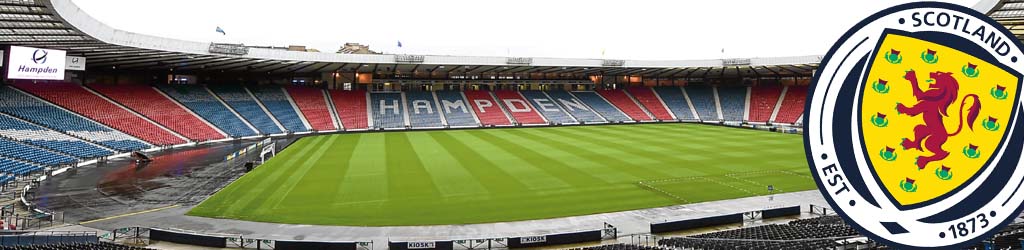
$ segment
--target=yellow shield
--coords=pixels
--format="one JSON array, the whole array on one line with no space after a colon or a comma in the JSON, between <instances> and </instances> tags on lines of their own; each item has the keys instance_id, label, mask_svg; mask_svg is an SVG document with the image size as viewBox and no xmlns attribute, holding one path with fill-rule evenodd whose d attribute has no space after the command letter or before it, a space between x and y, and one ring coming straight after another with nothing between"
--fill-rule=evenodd
<instances>
[{"instance_id":1,"label":"yellow shield","mask_svg":"<svg viewBox=\"0 0 1024 250\"><path fill-rule=\"evenodd\" d=\"M878 46L870 64L861 94L860 125L864 150L877 180L895 203L902 206L924 205L940 199L954 192L973 179L986 165L1003 140L1007 132L1004 128L1012 114L1014 105L1017 101L1021 78L990 62L947 46L905 35L887 34Z\"/></svg>"}]
</instances>

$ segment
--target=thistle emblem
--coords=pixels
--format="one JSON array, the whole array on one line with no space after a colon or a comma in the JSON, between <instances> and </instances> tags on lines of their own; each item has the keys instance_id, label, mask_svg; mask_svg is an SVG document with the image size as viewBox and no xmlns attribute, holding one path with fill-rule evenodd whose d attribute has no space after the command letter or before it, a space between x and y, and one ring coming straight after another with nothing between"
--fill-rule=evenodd
<instances>
[{"instance_id":1,"label":"thistle emblem","mask_svg":"<svg viewBox=\"0 0 1024 250\"><path fill-rule=\"evenodd\" d=\"M977 70L977 65L970 63L969 63L961 68L964 75L970 78L976 78L980 74L980 70L978 68Z\"/></svg>"},{"instance_id":2,"label":"thistle emblem","mask_svg":"<svg viewBox=\"0 0 1024 250\"><path fill-rule=\"evenodd\" d=\"M936 168L935 173L938 178L942 180L950 180L953 176L953 175L950 168L944 165L942 167Z\"/></svg>"},{"instance_id":3,"label":"thistle emblem","mask_svg":"<svg viewBox=\"0 0 1024 250\"><path fill-rule=\"evenodd\" d=\"M890 147L886 146L888 147L883 148L879 153L882 158L883 159L887 161L894 161L897 159L897 155L894 148Z\"/></svg>"},{"instance_id":4,"label":"thistle emblem","mask_svg":"<svg viewBox=\"0 0 1024 250\"><path fill-rule=\"evenodd\" d=\"M903 191L908 192L916 192L919 186L915 184L916 180L909 178L905 178L905 180L901 180L899 186Z\"/></svg>"},{"instance_id":5,"label":"thistle emblem","mask_svg":"<svg viewBox=\"0 0 1024 250\"><path fill-rule=\"evenodd\" d=\"M938 56L936 55L936 51L929 49L927 49L927 50L921 53L921 59L925 62L929 64L934 64L938 62Z\"/></svg>"},{"instance_id":6,"label":"thistle emblem","mask_svg":"<svg viewBox=\"0 0 1024 250\"><path fill-rule=\"evenodd\" d=\"M996 118L989 116L988 119L982 122L983 127L987 130L992 131L996 131L1000 128L1000 124L998 123Z\"/></svg>"},{"instance_id":7,"label":"thistle emblem","mask_svg":"<svg viewBox=\"0 0 1024 250\"><path fill-rule=\"evenodd\" d=\"M885 60L892 64L899 64L901 63L903 58L900 54L900 51L893 49L889 50L891 51L885 53Z\"/></svg>"},{"instance_id":8,"label":"thistle emblem","mask_svg":"<svg viewBox=\"0 0 1024 250\"><path fill-rule=\"evenodd\" d=\"M871 121L874 126L879 127L886 127L889 123L888 119L887 119L885 114L881 113L877 113L871 117Z\"/></svg>"},{"instance_id":9,"label":"thistle emblem","mask_svg":"<svg viewBox=\"0 0 1024 250\"><path fill-rule=\"evenodd\" d=\"M1003 100L1007 98L1008 94L1006 90L1005 91L1006 87L1001 85L996 85L996 87L995 87L990 90L990 94L996 99L999 100Z\"/></svg>"},{"instance_id":10,"label":"thistle emblem","mask_svg":"<svg viewBox=\"0 0 1024 250\"><path fill-rule=\"evenodd\" d=\"M980 157L980 151L978 150L978 146L977 146L973 144L969 144L969 145L964 147L963 150L963 154L969 158L974 159Z\"/></svg>"},{"instance_id":11,"label":"thistle emblem","mask_svg":"<svg viewBox=\"0 0 1024 250\"><path fill-rule=\"evenodd\" d=\"M889 92L890 88L890 87L887 83L889 82L888 81L881 79L876 80L872 85L872 89L876 92L881 94L885 94Z\"/></svg>"}]
</instances>

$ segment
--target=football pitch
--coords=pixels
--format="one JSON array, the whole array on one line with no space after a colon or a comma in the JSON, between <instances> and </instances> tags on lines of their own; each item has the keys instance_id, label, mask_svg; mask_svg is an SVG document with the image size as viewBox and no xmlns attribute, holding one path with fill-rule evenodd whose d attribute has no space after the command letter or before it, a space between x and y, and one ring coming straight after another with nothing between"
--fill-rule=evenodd
<instances>
[{"instance_id":1,"label":"football pitch","mask_svg":"<svg viewBox=\"0 0 1024 250\"><path fill-rule=\"evenodd\" d=\"M300 139L263 165L232 183L190 211L188 215L279 223L364 226L463 224L550 218L630 210L769 194L766 186L773 185L777 193L810 190L816 187L806 164L801 137L796 135L706 125L670 123L651 124L455 130L340 134L317 136Z\"/></svg>"}]
</instances>

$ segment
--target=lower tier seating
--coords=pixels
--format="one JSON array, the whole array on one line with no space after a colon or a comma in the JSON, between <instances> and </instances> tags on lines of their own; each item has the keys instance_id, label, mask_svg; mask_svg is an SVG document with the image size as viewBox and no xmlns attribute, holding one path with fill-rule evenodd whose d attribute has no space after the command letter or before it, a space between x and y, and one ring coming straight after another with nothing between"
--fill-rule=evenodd
<instances>
[{"instance_id":1,"label":"lower tier seating","mask_svg":"<svg viewBox=\"0 0 1024 250\"><path fill-rule=\"evenodd\" d=\"M258 134L214 96L204 86L192 85L160 85L159 88L165 93L175 99L180 103L188 108L232 137L240 137L253 136Z\"/></svg>"},{"instance_id":2,"label":"lower tier seating","mask_svg":"<svg viewBox=\"0 0 1024 250\"><path fill-rule=\"evenodd\" d=\"M659 120L673 120L672 114L671 114L657 94L649 87L634 87L628 89L628 92L652 115Z\"/></svg>"},{"instance_id":3,"label":"lower tier seating","mask_svg":"<svg viewBox=\"0 0 1024 250\"><path fill-rule=\"evenodd\" d=\"M768 85L766 86L757 86L751 88L751 96L749 112L749 121L754 122L768 122L782 93L782 87L777 85Z\"/></svg>"},{"instance_id":4,"label":"lower tier seating","mask_svg":"<svg viewBox=\"0 0 1024 250\"><path fill-rule=\"evenodd\" d=\"M714 97L713 88L709 86L685 86L686 93L689 97L698 115L700 120L707 121L718 121L719 119Z\"/></svg>"},{"instance_id":5,"label":"lower tier seating","mask_svg":"<svg viewBox=\"0 0 1024 250\"><path fill-rule=\"evenodd\" d=\"M408 113L411 127L416 128L442 128L443 124L441 120L441 116L440 111L435 100L432 92L426 92L414 91L412 92L405 92L407 105L406 110Z\"/></svg>"},{"instance_id":6,"label":"lower tier seating","mask_svg":"<svg viewBox=\"0 0 1024 250\"><path fill-rule=\"evenodd\" d=\"M279 134L284 132L281 130L270 116L260 105L242 86L236 85L210 85L210 90L214 92L218 97L256 128L262 134Z\"/></svg>"},{"instance_id":7,"label":"lower tier seating","mask_svg":"<svg viewBox=\"0 0 1024 250\"><path fill-rule=\"evenodd\" d=\"M477 117L484 126L492 125L493 126L505 126L512 125L510 121L494 98L490 94L488 91L465 91L464 93Z\"/></svg>"},{"instance_id":8,"label":"lower tier seating","mask_svg":"<svg viewBox=\"0 0 1024 250\"><path fill-rule=\"evenodd\" d=\"M574 96L574 95L567 91L559 90L545 92L550 98L564 110L571 115L578 121L584 123L596 123L607 122L607 120L601 116Z\"/></svg>"},{"instance_id":9,"label":"lower tier seating","mask_svg":"<svg viewBox=\"0 0 1024 250\"><path fill-rule=\"evenodd\" d=\"M275 86L267 86L265 87L254 87L249 89L253 94L281 124L288 132L304 132L310 130L299 117L298 111L288 98L283 88Z\"/></svg>"},{"instance_id":10,"label":"lower tier seating","mask_svg":"<svg viewBox=\"0 0 1024 250\"><path fill-rule=\"evenodd\" d=\"M367 93L361 90L353 91L331 90L329 92L339 119L346 130L361 130L369 128L368 119Z\"/></svg>"},{"instance_id":11,"label":"lower tier seating","mask_svg":"<svg viewBox=\"0 0 1024 250\"><path fill-rule=\"evenodd\" d=\"M595 92L589 91L581 91L577 92L573 92L572 94L603 117L610 122L616 122L631 121L631 119Z\"/></svg>"},{"instance_id":12,"label":"lower tier seating","mask_svg":"<svg viewBox=\"0 0 1024 250\"><path fill-rule=\"evenodd\" d=\"M114 85L92 84L88 87L113 100L182 135L190 140L199 142L211 140L224 139L226 136L174 101L161 93L153 87L144 85Z\"/></svg>"},{"instance_id":13,"label":"lower tier seating","mask_svg":"<svg viewBox=\"0 0 1024 250\"><path fill-rule=\"evenodd\" d=\"M59 152L79 158L95 158L113 154L115 152L88 143L77 138L55 131L22 121L10 116L4 114L0 114L0 137L5 137L14 140Z\"/></svg>"},{"instance_id":14,"label":"lower tier seating","mask_svg":"<svg viewBox=\"0 0 1024 250\"><path fill-rule=\"evenodd\" d=\"M654 119L648 115L639 104L637 104L624 90L598 90L597 92L621 111L627 115L633 120L638 121L649 121Z\"/></svg>"},{"instance_id":15,"label":"lower tier seating","mask_svg":"<svg viewBox=\"0 0 1024 250\"><path fill-rule=\"evenodd\" d=\"M807 86L788 86L778 113L774 122L781 123L795 124L804 112L805 100L808 90Z\"/></svg>"},{"instance_id":16,"label":"lower tier seating","mask_svg":"<svg viewBox=\"0 0 1024 250\"><path fill-rule=\"evenodd\" d=\"M503 91L495 91L494 94L501 102L501 103L519 124L548 124L545 120L523 97L518 91L510 91L507 90Z\"/></svg>"},{"instance_id":17,"label":"lower tier seating","mask_svg":"<svg viewBox=\"0 0 1024 250\"><path fill-rule=\"evenodd\" d=\"M463 97L462 92L452 91L440 91L435 93L438 98L441 113L444 115L449 126L454 127L476 127L480 126L475 117L468 103Z\"/></svg>"},{"instance_id":18,"label":"lower tier seating","mask_svg":"<svg viewBox=\"0 0 1024 250\"><path fill-rule=\"evenodd\" d=\"M520 93L549 121L558 124L565 124L578 123L572 116L567 113L554 101L549 98L544 92L538 91L521 91Z\"/></svg>"},{"instance_id":19,"label":"lower tier seating","mask_svg":"<svg viewBox=\"0 0 1024 250\"><path fill-rule=\"evenodd\" d=\"M371 104L374 128L395 129L405 128L406 124L405 115L401 93L370 93Z\"/></svg>"},{"instance_id":20,"label":"lower tier seating","mask_svg":"<svg viewBox=\"0 0 1024 250\"><path fill-rule=\"evenodd\" d=\"M665 104L679 120L697 120L692 111L680 87L654 87L655 92L659 95Z\"/></svg>"},{"instance_id":21,"label":"lower tier seating","mask_svg":"<svg viewBox=\"0 0 1024 250\"><path fill-rule=\"evenodd\" d=\"M305 87L288 87L286 89L300 110L302 114L315 131L326 131L339 129L334 124L332 116L328 108L325 96L323 90L315 88Z\"/></svg>"},{"instance_id":22,"label":"lower tier seating","mask_svg":"<svg viewBox=\"0 0 1024 250\"><path fill-rule=\"evenodd\" d=\"M718 87L718 94L724 120L727 121L744 121L744 112L746 104L747 87Z\"/></svg>"}]
</instances>

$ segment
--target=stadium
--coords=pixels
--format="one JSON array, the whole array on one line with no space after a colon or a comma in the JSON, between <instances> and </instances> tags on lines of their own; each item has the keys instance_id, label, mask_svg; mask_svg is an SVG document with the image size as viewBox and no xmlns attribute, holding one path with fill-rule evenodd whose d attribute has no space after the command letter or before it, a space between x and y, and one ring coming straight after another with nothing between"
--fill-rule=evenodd
<instances>
[{"instance_id":1,"label":"stadium","mask_svg":"<svg viewBox=\"0 0 1024 250\"><path fill-rule=\"evenodd\" d=\"M294 48L180 40L118 30L96 19L70 0L0 0L0 50L4 50L0 99L0 249L225 249L499 249L522 248L607 250L724 249L890 249L863 236L839 218L819 192L808 166L801 135L808 89L823 55L695 60L643 60L429 55L368 53L356 45L333 54ZM971 8L997 20L1023 39L1024 0L983 0ZM1021 249L1024 226L1018 221L972 249Z\"/></svg>"}]
</instances>

